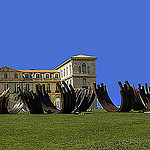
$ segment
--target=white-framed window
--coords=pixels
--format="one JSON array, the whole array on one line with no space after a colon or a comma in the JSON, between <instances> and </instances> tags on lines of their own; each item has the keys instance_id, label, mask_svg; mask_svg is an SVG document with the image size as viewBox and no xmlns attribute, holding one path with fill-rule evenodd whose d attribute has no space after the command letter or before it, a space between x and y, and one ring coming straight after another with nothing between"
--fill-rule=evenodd
<instances>
[{"instance_id":1,"label":"white-framed window","mask_svg":"<svg viewBox=\"0 0 150 150\"><path fill-rule=\"evenodd\" d=\"M64 69L64 78L65 76L65 67Z\"/></svg>"},{"instance_id":2,"label":"white-framed window","mask_svg":"<svg viewBox=\"0 0 150 150\"><path fill-rule=\"evenodd\" d=\"M61 69L60 73L61 71L61 78L63 78L63 71Z\"/></svg>"},{"instance_id":3,"label":"white-framed window","mask_svg":"<svg viewBox=\"0 0 150 150\"><path fill-rule=\"evenodd\" d=\"M55 78L58 78L58 74L55 74Z\"/></svg>"},{"instance_id":4,"label":"white-framed window","mask_svg":"<svg viewBox=\"0 0 150 150\"><path fill-rule=\"evenodd\" d=\"M72 72L72 69L71 64L69 68L70 68L70 76Z\"/></svg>"},{"instance_id":5,"label":"white-framed window","mask_svg":"<svg viewBox=\"0 0 150 150\"><path fill-rule=\"evenodd\" d=\"M36 78L40 78L40 74L36 74Z\"/></svg>"},{"instance_id":6,"label":"white-framed window","mask_svg":"<svg viewBox=\"0 0 150 150\"><path fill-rule=\"evenodd\" d=\"M49 78L49 74L46 74L46 78Z\"/></svg>"},{"instance_id":7,"label":"white-framed window","mask_svg":"<svg viewBox=\"0 0 150 150\"><path fill-rule=\"evenodd\" d=\"M68 76L68 67L66 67L66 76Z\"/></svg>"}]
</instances>

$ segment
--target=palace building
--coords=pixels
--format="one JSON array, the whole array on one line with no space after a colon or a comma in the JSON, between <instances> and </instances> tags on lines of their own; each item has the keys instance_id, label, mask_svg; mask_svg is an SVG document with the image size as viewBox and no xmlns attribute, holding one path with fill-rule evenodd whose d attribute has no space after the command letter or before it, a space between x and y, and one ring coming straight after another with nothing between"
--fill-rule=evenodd
<instances>
[{"instance_id":1,"label":"palace building","mask_svg":"<svg viewBox=\"0 0 150 150\"><path fill-rule=\"evenodd\" d=\"M96 82L95 64L95 62L97 58L95 57L83 55L76 55L78 56L74 56L68 59L55 68L54 69L58 71L60 74L61 81L65 81L68 85L71 84L72 84L75 89L84 89L93 88L93 83ZM93 103L92 108L96 108L97 106L97 101L95 98L95 101Z\"/></svg>"},{"instance_id":2,"label":"palace building","mask_svg":"<svg viewBox=\"0 0 150 150\"><path fill-rule=\"evenodd\" d=\"M61 107L61 95L56 85L57 82L65 81L68 85L70 84L76 89L87 89L91 87L92 89L93 85L93 82L96 82L95 63L95 62L97 58L95 57L83 55L78 55L70 58L65 61L52 70L37 70L33 69L27 70L16 70L16 69L5 66L0 68L0 91L1 93L9 87L11 88L10 93L9 99L8 108L12 108L12 107L17 100L17 96L19 91L18 88L18 84L22 90L24 86L25 87L27 91L33 90L35 93L36 89L36 84L45 84L46 91L47 91L50 97L52 102L59 108ZM97 107L97 101L96 98L92 105L92 109Z\"/></svg>"},{"instance_id":3,"label":"palace building","mask_svg":"<svg viewBox=\"0 0 150 150\"><path fill-rule=\"evenodd\" d=\"M18 88L18 84L22 90L24 86L25 87L27 91L32 90L35 92L36 90L36 84L45 84L46 90L48 93L53 103L58 107L60 107L60 101L61 95L58 89L57 88L56 83L60 81L60 79L59 72L55 70L33 70L35 69L27 70L18 70L5 66L0 68L0 92L4 92L2 91L5 90L9 87L11 88L10 93L9 99L8 108L12 108L12 107L17 100L17 96L19 91Z\"/></svg>"}]
</instances>

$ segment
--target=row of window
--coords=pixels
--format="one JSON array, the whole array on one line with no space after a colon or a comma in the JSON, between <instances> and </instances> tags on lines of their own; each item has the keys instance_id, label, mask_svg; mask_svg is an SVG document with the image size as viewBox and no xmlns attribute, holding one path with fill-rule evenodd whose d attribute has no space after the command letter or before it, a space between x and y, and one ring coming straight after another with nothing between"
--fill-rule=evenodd
<instances>
[{"instance_id":1,"label":"row of window","mask_svg":"<svg viewBox=\"0 0 150 150\"><path fill-rule=\"evenodd\" d=\"M6 72L4 75L4 78L8 78L8 74ZM14 78L18 78L18 74L16 72L14 75Z\"/></svg>"},{"instance_id":2,"label":"row of window","mask_svg":"<svg viewBox=\"0 0 150 150\"><path fill-rule=\"evenodd\" d=\"M53 74L47 74L46 73L45 78L53 78ZM28 74L25 74L25 78L32 78L32 75ZM37 74L36 73L35 78L41 78L42 77L41 74ZM55 74L55 78L58 78L59 77L58 74Z\"/></svg>"},{"instance_id":3,"label":"row of window","mask_svg":"<svg viewBox=\"0 0 150 150\"><path fill-rule=\"evenodd\" d=\"M82 65L82 69L80 65L79 67L79 72L80 74L82 70L82 73L88 73L89 75L90 71L89 66L86 67L86 64L84 62Z\"/></svg>"},{"instance_id":4,"label":"row of window","mask_svg":"<svg viewBox=\"0 0 150 150\"><path fill-rule=\"evenodd\" d=\"M69 68L68 66L62 70L60 70L61 78L62 78L69 75L70 74L71 76L72 70L71 72L72 68L70 64Z\"/></svg>"},{"instance_id":5,"label":"row of window","mask_svg":"<svg viewBox=\"0 0 150 150\"><path fill-rule=\"evenodd\" d=\"M18 93L19 91L19 84L15 84L14 87L14 93ZM46 90L49 94L51 92L50 88L50 84L46 84ZM25 86L27 91L29 92L30 90L30 84L26 84ZM8 88L8 84L4 84L4 90L7 90ZM56 84L56 92L59 92L59 90Z\"/></svg>"},{"instance_id":6,"label":"row of window","mask_svg":"<svg viewBox=\"0 0 150 150\"><path fill-rule=\"evenodd\" d=\"M25 78L31 78L33 77L29 74L25 74ZM52 74L48 75L50 74L46 74L45 78L46 77L47 78L52 78ZM37 78L41 78L41 75L40 74L36 74L35 78L36 77ZM8 78L8 74L6 72L4 75L4 78ZM18 78L18 74L16 72L14 75L14 78ZM55 74L55 78L58 78L58 74Z\"/></svg>"}]
</instances>

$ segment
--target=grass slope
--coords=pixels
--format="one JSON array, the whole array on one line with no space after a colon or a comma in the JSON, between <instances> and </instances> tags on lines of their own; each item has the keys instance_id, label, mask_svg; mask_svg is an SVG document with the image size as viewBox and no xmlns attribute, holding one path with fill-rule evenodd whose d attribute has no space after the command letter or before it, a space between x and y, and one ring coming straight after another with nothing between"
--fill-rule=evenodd
<instances>
[{"instance_id":1,"label":"grass slope","mask_svg":"<svg viewBox=\"0 0 150 150\"><path fill-rule=\"evenodd\" d=\"M14 115L0 115L0 149L8 149L6 150L19 149L23 150L26 149L34 149L38 150L45 149L62 149L66 150L71 149L150 149L150 114L136 113L109 113L103 110L94 110L93 112L82 115L63 114L55 115L46 114L42 115L33 115L25 113L21 113Z\"/></svg>"}]
</instances>

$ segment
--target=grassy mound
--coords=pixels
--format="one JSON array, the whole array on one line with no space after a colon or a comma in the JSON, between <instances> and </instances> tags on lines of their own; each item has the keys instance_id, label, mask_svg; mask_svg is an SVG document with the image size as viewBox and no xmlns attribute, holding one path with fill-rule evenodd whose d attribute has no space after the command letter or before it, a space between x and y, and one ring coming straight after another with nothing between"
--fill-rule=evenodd
<instances>
[{"instance_id":1,"label":"grassy mound","mask_svg":"<svg viewBox=\"0 0 150 150\"><path fill-rule=\"evenodd\" d=\"M109 113L104 110L93 110L93 112L86 113L82 115L62 114L53 115L49 114L37 115L33 115L25 113L21 113L14 115L0 115L0 149L8 149L6 150L19 149L23 150L32 149L40 150L43 149L62 149L66 150L71 149L150 149L150 114L136 113Z\"/></svg>"}]
</instances>

